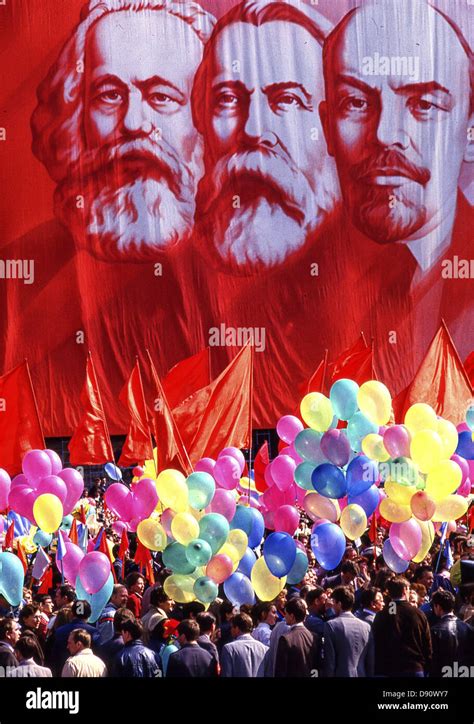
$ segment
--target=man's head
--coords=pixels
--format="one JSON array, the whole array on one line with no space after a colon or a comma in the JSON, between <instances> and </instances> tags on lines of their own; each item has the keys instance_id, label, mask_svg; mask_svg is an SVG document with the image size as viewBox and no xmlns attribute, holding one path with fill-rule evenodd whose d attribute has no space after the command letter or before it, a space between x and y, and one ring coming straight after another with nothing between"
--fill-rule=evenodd
<instances>
[{"instance_id":1,"label":"man's head","mask_svg":"<svg viewBox=\"0 0 474 724\"><path fill-rule=\"evenodd\" d=\"M82 629L75 629L69 633L67 644L67 648L72 657L85 649L90 649L91 645L91 636L86 630Z\"/></svg>"},{"instance_id":2,"label":"man's head","mask_svg":"<svg viewBox=\"0 0 474 724\"><path fill-rule=\"evenodd\" d=\"M455 207L459 174L463 160L473 161L474 153L468 142L468 129L473 122L470 94L472 75L472 53L458 28L442 13L423 0L414 3L409 0L383 0L351 10L328 37L324 49L324 72L327 100L321 104L321 114L329 151L336 161L344 203L355 226L366 235L380 243L422 238L437 228Z\"/></svg>"},{"instance_id":3,"label":"man's head","mask_svg":"<svg viewBox=\"0 0 474 724\"><path fill-rule=\"evenodd\" d=\"M91 606L88 601L82 600L76 600L72 606L72 611L74 618L86 621L90 618L92 611Z\"/></svg>"},{"instance_id":4,"label":"man's head","mask_svg":"<svg viewBox=\"0 0 474 724\"><path fill-rule=\"evenodd\" d=\"M38 652L37 641L33 636L26 635L19 638L15 645L15 655L19 661L33 659L34 655Z\"/></svg>"},{"instance_id":5,"label":"man's head","mask_svg":"<svg viewBox=\"0 0 474 724\"><path fill-rule=\"evenodd\" d=\"M355 597L352 588L348 586L337 586L332 593L332 598L334 610L338 616L342 613L350 611L354 607Z\"/></svg>"},{"instance_id":6,"label":"man's head","mask_svg":"<svg viewBox=\"0 0 474 724\"><path fill-rule=\"evenodd\" d=\"M35 604L28 604L21 609L19 615L19 621L21 625L30 629L38 629L41 623L41 613L39 607Z\"/></svg>"},{"instance_id":7,"label":"man's head","mask_svg":"<svg viewBox=\"0 0 474 724\"><path fill-rule=\"evenodd\" d=\"M189 619L196 620L197 616L205 610L205 605L198 601L193 601L183 606L183 614L185 619Z\"/></svg>"},{"instance_id":8,"label":"man's head","mask_svg":"<svg viewBox=\"0 0 474 724\"><path fill-rule=\"evenodd\" d=\"M231 622L231 635L235 638L239 636L244 634L248 634L252 631L253 625L251 617L245 613L240 613L233 616Z\"/></svg>"},{"instance_id":9,"label":"man's head","mask_svg":"<svg viewBox=\"0 0 474 724\"><path fill-rule=\"evenodd\" d=\"M14 647L20 636L21 630L19 624L15 620L8 618L0 619L0 640L8 643Z\"/></svg>"},{"instance_id":10,"label":"man's head","mask_svg":"<svg viewBox=\"0 0 474 724\"><path fill-rule=\"evenodd\" d=\"M39 607L42 613L43 613L49 618L51 617L53 612L54 606L52 597L48 594L37 594L34 599L35 602Z\"/></svg>"},{"instance_id":11,"label":"man's head","mask_svg":"<svg viewBox=\"0 0 474 724\"><path fill-rule=\"evenodd\" d=\"M79 245L88 249L100 259L136 261L156 258L157 253L171 249L189 236L193 223L197 182L202 174L202 144L192 122L190 100L193 77L202 57L204 45L212 30L213 18L196 3L160 0L90 0L77 26L38 90L38 105L32 117L33 151L56 182L55 213L70 229Z\"/></svg>"},{"instance_id":12,"label":"man's head","mask_svg":"<svg viewBox=\"0 0 474 724\"><path fill-rule=\"evenodd\" d=\"M192 99L194 122L204 137L206 173L199 186L196 219L204 235L211 230L215 249L212 254L235 271L247 273L275 267L300 250L334 205L336 178L325 146L317 108L323 97L322 66L322 43L331 26L323 17L303 4L299 6L284 2L248 2L235 5L218 22L208 43L195 80Z\"/></svg>"},{"instance_id":13,"label":"man's head","mask_svg":"<svg viewBox=\"0 0 474 724\"><path fill-rule=\"evenodd\" d=\"M355 578L359 575L359 570L358 565L351 560L346 560L341 567L341 578L343 585L347 585L353 582Z\"/></svg>"},{"instance_id":14,"label":"man's head","mask_svg":"<svg viewBox=\"0 0 474 724\"><path fill-rule=\"evenodd\" d=\"M214 632L216 623L216 618L212 613L208 612L203 612L198 614L196 620L199 626L201 636L202 635L210 635Z\"/></svg>"},{"instance_id":15,"label":"man's head","mask_svg":"<svg viewBox=\"0 0 474 724\"><path fill-rule=\"evenodd\" d=\"M73 587L67 584L65 584L56 589L54 599L57 610L71 603L75 600L76 596L75 591Z\"/></svg>"},{"instance_id":16,"label":"man's head","mask_svg":"<svg viewBox=\"0 0 474 724\"><path fill-rule=\"evenodd\" d=\"M387 581L387 590L388 594L392 600L404 600L408 601L410 593L410 585L408 580L401 576L397 576L392 578Z\"/></svg>"},{"instance_id":17,"label":"man's head","mask_svg":"<svg viewBox=\"0 0 474 724\"><path fill-rule=\"evenodd\" d=\"M366 609L375 612L381 611L384 607L384 600L382 592L378 588L374 587L370 587L362 590L359 601L361 609Z\"/></svg>"},{"instance_id":18,"label":"man's head","mask_svg":"<svg viewBox=\"0 0 474 724\"><path fill-rule=\"evenodd\" d=\"M285 622L290 626L303 622L307 614L307 607L306 602L302 599L298 597L293 597L286 603Z\"/></svg>"},{"instance_id":19,"label":"man's head","mask_svg":"<svg viewBox=\"0 0 474 724\"><path fill-rule=\"evenodd\" d=\"M178 640L181 645L189 644L196 641L200 634L200 629L199 625L197 621L193 619L185 619L181 621L177 628L178 636Z\"/></svg>"},{"instance_id":20,"label":"man's head","mask_svg":"<svg viewBox=\"0 0 474 724\"><path fill-rule=\"evenodd\" d=\"M423 565L418 568L415 573L414 577L416 582L425 586L427 592L429 592L432 586L434 581L434 577L433 570L431 566Z\"/></svg>"},{"instance_id":21,"label":"man's head","mask_svg":"<svg viewBox=\"0 0 474 724\"><path fill-rule=\"evenodd\" d=\"M137 593L142 596L144 590L145 584L145 579L140 573L136 572L132 572L127 576L126 581L126 585L128 590L130 594Z\"/></svg>"},{"instance_id":22,"label":"man's head","mask_svg":"<svg viewBox=\"0 0 474 724\"><path fill-rule=\"evenodd\" d=\"M125 644L141 639L143 632L143 627L141 623L135 619L126 619L121 622L119 629Z\"/></svg>"},{"instance_id":23,"label":"man's head","mask_svg":"<svg viewBox=\"0 0 474 724\"><path fill-rule=\"evenodd\" d=\"M167 615L173 610L175 603L161 588L153 589L150 595L150 604L155 607L160 609Z\"/></svg>"},{"instance_id":24,"label":"man's head","mask_svg":"<svg viewBox=\"0 0 474 724\"><path fill-rule=\"evenodd\" d=\"M115 633L121 633L123 624L127 621L135 621L136 619L132 611L126 608L118 608L114 615L113 624Z\"/></svg>"},{"instance_id":25,"label":"man's head","mask_svg":"<svg viewBox=\"0 0 474 724\"><path fill-rule=\"evenodd\" d=\"M118 608L126 606L128 598L128 592L126 586L119 584L114 585L112 594L109 602Z\"/></svg>"},{"instance_id":26,"label":"man's head","mask_svg":"<svg viewBox=\"0 0 474 724\"><path fill-rule=\"evenodd\" d=\"M433 595L431 600L433 611L437 617L441 617L454 611L455 603L455 597L451 592L443 589L438 589Z\"/></svg>"},{"instance_id":27,"label":"man's head","mask_svg":"<svg viewBox=\"0 0 474 724\"><path fill-rule=\"evenodd\" d=\"M274 602L262 602L258 604L257 603L254 612L255 620L259 623L265 622L270 626L274 625L277 619L277 609Z\"/></svg>"},{"instance_id":28,"label":"man's head","mask_svg":"<svg viewBox=\"0 0 474 724\"><path fill-rule=\"evenodd\" d=\"M310 614L318 615L325 612L326 605L327 599L327 595L323 588L317 585L313 590L309 591L306 597L306 601L308 608Z\"/></svg>"}]
</instances>

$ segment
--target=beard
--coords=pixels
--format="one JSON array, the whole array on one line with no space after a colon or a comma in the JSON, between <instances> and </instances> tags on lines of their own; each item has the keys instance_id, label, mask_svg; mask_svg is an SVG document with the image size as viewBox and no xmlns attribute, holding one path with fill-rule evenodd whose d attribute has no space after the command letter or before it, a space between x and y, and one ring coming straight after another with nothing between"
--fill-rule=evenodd
<instances>
[{"instance_id":1,"label":"beard","mask_svg":"<svg viewBox=\"0 0 474 724\"><path fill-rule=\"evenodd\" d=\"M189 163L182 162L173 148L164 141L143 138L123 142L106 144L99 149L87 150L69 169L67 178L58 185L55 194L55 214L70 230L79 248L87 249L98 259L108 261L153 261L162 252L169 252L187 240L192 232L195 209L195 196L197 181L202 174L201 143L197 142L193 157Z\"/></svg>"},{"instance_id":2,"label":"beard","mask_svg":"<svg viewBox=\"0 0 474 724\"><path fill-rule=\"evenodd\" d=\"M398 151L389 150L369 157L349 168L349 179L343 193L354 224L362 233L379 243L386 243L404 240L423 227L427 220L427 212L424 202L424 188L432 176L429 170L418 166L409 161ZM382 169L390 169L390 175L404 175L410 180L402 186L378 186L367 183L367 176L376 174Z\"/></svg>"},{"instance_id":3,"label":"beard","mask_svg":"<svg viewBox=\"0 0 474 724\"><path fill-rule=\"evenodd\" d=\"M221 157L200 182L197 198L197 210L196 217L201 238L205 244L211 239L214 245L213 256L235 272L251 274L276 267L306 247L308 239L335 206L337 183L331 160L327 158L317 189L313 189L307 178L285 153L261 146L256 149L241 151Z\"/></svg>"}]
</instances>

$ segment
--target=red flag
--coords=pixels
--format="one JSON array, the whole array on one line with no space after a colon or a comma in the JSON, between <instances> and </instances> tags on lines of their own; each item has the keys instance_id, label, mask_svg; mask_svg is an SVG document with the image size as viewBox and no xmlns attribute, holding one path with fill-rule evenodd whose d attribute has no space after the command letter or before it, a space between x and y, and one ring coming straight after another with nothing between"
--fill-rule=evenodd
<instances>
[{"instance_id":1,"label":"red flag","mask_svg":"<svg viewBox=\"0 0 474 724\"><path fill-rule=\"evenodd\" d=\"M70 461L72 465L92 465L101 464L114 460L114 455L94 366L91 354L89 351L86 369L86 380L80 397L84 410L84 414L69 443Z\"/></svg>"},{"instance_id":2,"label":"red flag","mask_svg":"<svg viewBox=\"0 0 474 724\"><path fill-rule=\"evenodd\" d=\"M81 504L80 508L80 512L79 516L80 522L84 525L86 525L87 521L85 510L83 504Z\"/></svg>"},{"instance_id":3,"label":"red flag","mask_svg":"<svg viewBox=\"0 0 474 724\"><path fill-rule=\"evenodd\" d=\"M469 379L471 385L474 389L474 350L468 356L464 362L464 368Z\"/></svg>"},{"instance_id":4,"label":"red flag","mask_svg":"<svg viewBox=\"0 0 474 724\"><path fill-rule=\"evenodd\" d=\"M443 322L435 336L411 384L393 400L393 406L397 420L402 421L408 408L416 402L423 402L431 405L437 414L449 420L455 424L464 419L467 408L472 401L473 391L469 380L448 330Z\"/></svg>"},{"instance_id":5,"label":"red flag","mask_svg":"<svg viewBox=\"0 0 474 724\"><path fill-rule=\"evenodd\" d=\"M234 446L238 448L248 448L251 443L253 346L246 344L221 374L211 384L197 392L173 410L173 416L193 464L203 457L216 457L221 449L228 446Z\"/></svg>"},{"instance_id":6,"label":"red flag","mask_svg":"<svg viewBox=\"0 0 474 724\"><path fill-rule=\"evenodd\" d=\"M119 398L123 405L127 407L130 415L130 424L127 437L122 449L121 455L118 464L125 467L138 463L142 464L146 460L153 459L153 447L148 418L139 363L137 358L135 366L126 385L122 389Z\"/></svg>"},{"instance_id":7,"label":"red flag","mask_svg":"<svg viewBox=\"0 0 474 724\"><path fill-rule=\"evenodd\" d=\"M12 521L9 526L5 535L4 544L4 549L13 549L14 535L14 521Z\"/></svg>"},{"instance_id":8,"label":"red flag","mask_svg":"<svg viewBox=\"0 0 474 724\"><path fill-rule=\"evenodd\" d=\"M12 475L21 472L21 461L26 452L32 449L45 449L45 444L27 361L21 364L0 378L0 457L1 465Z\"/></svg>"},{"instance_id":9,"label":"red flag","mask_svg":"<svg viewBox=\"0 0 474 724\"><path fill-rule=\"evenodd\" d=\"M119 558L123 558L128 551L129 549L129 544L128 537L126 529L123 529L122 532L121 541L118 553Z\"/></svg>"},{"instance_id":10,"label":"red flag","mask_svg":"<svg viewBox=\"0 0 474 724\"><path fill-rule=\"evenodd\" d=\"M339 379L346 378L351 379L360 384L364 382L375 378L373 359L373 350L372 345L367 345L362 333L356 343L351 347L343 352L336 360L333 365L331 384Z\"/></svg>"},{"instance_id":11,"label":"red flag","mask_svg":"<svg viewBox=\"0 0 474 724\"><path fill-rule=\"evenodd\" d=\"M77 524L76 518L73 518L73 520L70 531L69 532L69 538L72 544L78 545L78 541Z\"/></svg>"},{"instance_id":12,"label":"red flag","mask_svg":"<svg viewBox=\"0 0 474 724\"><path fill-rule=\"evenodd\" d=\"M254 460L254 477L256 489L260 492L263 493L266 489L268 487L264 477L265 468L269 463L268 441L265 441L259 449Z\"/></svg>"},{"instance_id":13,"label":"red flag","mask_svg":"<svg viewBox=\"0 0 474 724\"><path fill-rule=\"evenodd\" d=\"M326 350L324 359L322 359L314 372L307 382L300 386L298 390L300 397L302 397L311 392L319 392L324 393L324 386L327 367L328 350Z\"/></svg>"},{"instance_id":14,"label":"red flag","mask_svg":"<svg viewBox=\"0 0 474 724\"><path fill-rule=\"evenodd\" d=\"M18 540L17 551L17 555L21 562L24 570L25 575L26 573L28 568L28 564L24 549L23 548L19 541Z\"/></svg>"},{"instance_id":15,"label":"red flag","mask_svg":"<svg viewBox=\"0 0 474 724\"><path fill-rule=\"evenodd\" d=\"M154 577L151 553L141 542L139 539L138 542L134 560L139 566L140 568L145 570L145 575L147 579L150 583L154 583Z\"/></svg>"},{"instance_id":16,"label":"red flag","mask_svg":"<svg viewBox=\"0 0 474 724\"><path fill-rule=\"evenodd\" d=\"M172 368L163 379L162 385L167 398L171 410L195 392L211 383L210 372L210 359L209 348L206 349L192 356L181 361Z\"/></svg>"},{"instance_id":17,"label":"red flag","mask_svg":"<svg viewBox=\"0 0 474 724\"><path fill-rule=\"evenodd\" d=\"M469 511L468 514L467 518L468 522L468 532L471 533L474 529L474 506L472 506Z\"/></svg>"},{"instance_id":18,"label":"red flag","mask_svg":"<svg viewBox=\"0 0 474 724\"><path fill-rule=\"evenodd\" d=\"M48 594L53 587L53 571L51 565L47 570L44 576L38 589L38 594Z\"/></svg>"}]
</instances>

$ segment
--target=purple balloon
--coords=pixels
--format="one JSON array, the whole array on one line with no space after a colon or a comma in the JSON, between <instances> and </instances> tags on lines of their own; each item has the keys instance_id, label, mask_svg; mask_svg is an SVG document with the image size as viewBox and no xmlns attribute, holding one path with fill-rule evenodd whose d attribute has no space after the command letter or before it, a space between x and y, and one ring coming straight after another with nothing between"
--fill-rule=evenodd
<instances>
[{"instance_id":1,"label":"purple balloon","mask_svg":"<svg viewBox=\"0 0 474 724\"><path fill-rule=\"evenodd\" d=\"M383 436L383 443L386 450L392 458L403 457L410 457L410 448L411 436L409 430L403 425L394 425L387 428Z\"/></svg>"},{"instance_id":2,"label":"purple balloon","mask_svg":"<svg viewBox=\"0 0 474 724\"><path fill-rule=\"evenodd\" d=\"M49 457L45 451L35 449L27 452L22 461L22 470L31 483L36 483L43 478L52 474L52 464Z\"/></svg>"},{"instance_id":3,"label":"purple balloon","mask_svg":"<svg viewBox=\"0 0 474 724\"><path fill-rule=\"evenodd\" d=\"M365 512L367 517L368 517L374 513L378 506L380 501L380 496L379 489L373 484L372 486L360 494L353 496L348 496L348 504L357 504L361 506Z\"/></svg>"},{"instance_id":4,"label":"purple balloon","mask_svg":"<svg viewBox=\"0 0 474 724\"><path fill-rule=\"evenodd\" d=\"M281 440L289 444L293 443L296 437L304 428L303 423L296 417L292 415L285 415L278 420L276 428L277 433Z\"/></svg>"},{"instance_id":5,"label":"purple balloon","mask_svg":"<svg viewBox=\"0 0 474 724\"><path fill-rule=\"evenodd\" d=\"M68 515L73 509L83 494L84 486L84 481L80 473L73 468L64 468L57 476L66 483L67 493L66 499L63 505L64 511L64 515Z\"/></svg>"},{"instance_id":6,"label":"purple balloon","mask_svg":"<svg viewBox=\"0 0 474 724\"><path fill-rule=\"evenodd\" d=\"M0 468L0 512L6 509L8 505L8 497L10 492L11 486L12 481L9 475L5 470Z\"/></svg>"},{"instance_id":7,"label":"purple balloon","mask_svg":"<svg viewBox=\"0 0 474 724\"><path fill-rule=\"evenodd\" d=\"M294 481L294 473L296 466L295 460L289 456L284 454L280 454L271 462L271 475L279 489L283 491L287 490L291 486Z\"/></svg>"},{"instance_id":8,"label":"purple balloon","mask_svg":"<svg viewBox=\"0 0 474 724\"><path fill-rule=\"evenodd\" d=\"M236 511L236 501L233 493L229 490L218 488L215 492L210 504L206 509L205 513L218 513L222 515L230 522L234 516Z\"/></svg>"},{"instance_id":9,"label":"purple balloon","mask_svg":"<svg viewBox=\"0 0 474 724\"><path fill-rule=\"evenodd\" d=\"M61 573L61 566L65 577L72 585L74 585L79 571L80 564L84 557L84 553L80 547L69 541L65 543L66 553L62 561L56 561L56 564Z\"/></svg>"},{"instance_id":10,"label":"purple balloon","mask_svg":"<svg viewBox=\"0 0 474 724\"><path fill-rule=\"evenodd\" d=\"M422 540L422 534L421 529L416 520L412 518L401 523L392 523L390 527L389 538L391 545L396 555L407 562L416 556L421 546Z\"/></svg>"},{"instance_id":11,"label":"purple balloon","mask_svg":"<svg viewBox=\"0 0 474 724\"><path fill-rule=\"evenodd\" d=\"M137 483L132 489L133 501L133 517L144 519L149 517L155 509L158 502L158 496L155 483L152 479L144 478Z\"/></svg>"},{"instance_id":12,"label":"purple balloon","mask_svg":"<svg viewBox=\"0 0 474 724\"><path fill-rule=\"evenodd\" d=\"M230 490L236 488L241 476L242 468L240 463L234 456L228 455L219 456L214 469L214 477L217 483L223 488Z\"/></svg>"},{"instance_id":13,"label":"purple balloon","mask_svg":"<svg viewBox=\"0 0 474 724\"><path fill-rule=\"evenodd\" d=\"M400 558L394 550L392 545L389 539L384 541L383 550L383 557L389 568L396 573L399 574L407 570L409 563L407 560Z\"/></svg>"},{"instance_id":14,"label":"purple balloon","mask_svg":"<svg viewBox=\"0 0 474 724\"><path fill-rule=\"evenodd\" d=\"M104 586L110 574L111 569L109 560L105 554L99 551L92 551L83 557L79 565L78 572L81 583L88 594L95 594Z\"/></svg>"},{"instance_id":15,"label":"purple balloon","mask_svg":"<svg viewBox=\"0 0 474 724\"><path fill-rule=\"evenodd\" d=\"M224 456L228 456L232 457L239 463L240 469L240 473L239 477L241 476L243 471L245 467L245 458L242 452L238 448L234 447L227 447L220 452L218 456L218 460Z\"/></svg>"},{"instance_id":16,"label":"purple balloon","mask_svg":"<svg viewBox=\"0 0 474 724\"><path fill-rule=\"evenodd\" d=\"M211 458L203 458L197 462L194 469L195 472L205 472L212 475L216 464L216 461Z\"/></svg>"},{"instance_id":17,"label":"purple balloon","mask_svg":"<svg viewBox=\"0 0 474 724\"><path fill-rule=\"evenodd\" d=\"M346 465L349 460L351 452L351 449L349 441L343 430L335 429L331 429L324 433L321 439L320 446L322 452L329 461L334 464L341 467Z\"/></svg>"},{"instance_id":18,"label":"purple balloon","mask_svg":"<svg viewBox=\"0 0 474 724\"><path fill-rule=\"evenodd\" d=\"M38 496L44 494L52 494L57 496L60 500L63 506L67 496L67 487L65 482L59 477L55 475L50 475L43 478L38 484L36 490Z\"/></svg>"},{"instance_id":19,"label":"purple balloon","mask_svg":"<svg viewBox=\"0 0 474 724\"><path fill-rule=\"evenodd\" d=\"M58 454L54 451L49 449L45 449L44 451L49 458L51 462L52 468L52 475L57 475L62 469L62 463L61 459Z\"/></svg>"}]
</instances>

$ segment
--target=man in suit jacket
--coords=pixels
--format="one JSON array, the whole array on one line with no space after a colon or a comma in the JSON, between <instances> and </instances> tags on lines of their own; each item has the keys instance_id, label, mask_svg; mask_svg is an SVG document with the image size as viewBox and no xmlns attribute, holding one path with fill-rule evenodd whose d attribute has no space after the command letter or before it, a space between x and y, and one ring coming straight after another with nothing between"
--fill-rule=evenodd
<instances>
[{"instance_id":1,"label":"man in suit jacket","mask_svg":"<svg viewBox=\"0 0 474 724\"><path fill-rule=\"evenodd\" d=\"M433 609L437 618L435 623L431 628L433 651L433 656L430 675L440 677L448 671L452 671L453 663L457 662L459 666L474 667L474 629L454 615L455 597L450 591L439 589L434 594L432 598Z\"/></svg>"},{"instance_id":2,"label":"man in suit jacket","mask_svg":"<svg viewBox=\"0 0 474 724\"><path fill-rule=\"evenodd\" d=\"M355 599L353 591L347 586L336 587L332 595L334 608L337 617L324 625L324 675L330 677L364 677L373 675L374 661L373 639L370 624L355 617L351 612Z\"/></svg>"},{"instance_id":3,"label":"man in suit jacket","mask_svg":"<svg viewBox=\"0 0 474 724\"><path fill-rule=\"evenodd\" d=\"M0 666L3 668L12 667L16 667L18 662L14 654L14 648L20 636L20 626L14 619L8 618L0 619Z\"/></svg>"},{"instance_id":4,"label":"man in suit jacket","mask_svg":"<svg viewBox=\"0 0 474 724\"><path fill-rule=\"evenodd\" d=\"M302 677L312 677L319 668L320 637L307 629L303 623L307 613L307 606L303 599L295 597L289 600L286 606L286 622L290 627L290 631L282 635L278 644L275 671L275 678Z\"/></svg>"},{"instance_id":5,"label":"man in suit jacket","mask_svg":"<svg viewBox=\"0 0 474 724\"><path fill-rule=\"evenodd\" d=\"M38 665L33 658L37 650L37 642L35 638L31 636L25 635L20 638L16 644L15 649L15 653L19 663L11 672L10 676L18 678L23 677L31 677L35 678L42 677L52 678L52 673L49 668Z\"/></svg>"},{"instance_id":6,"label":"man in suit jacket","mask_svg":"<svg viewBox=\"0 0 474 724\"><path fill-rule=\"evenodd\" d=\"M269 648L251 636L253 626L251 617L247 614L243 613L234 616L231 623L231 632L234 640L226 644L223 648L221 656L221 676L226 677L242 677L249 678L262 677L264 673L264 662Z\"/></svg>"},{"instance_id":7,"label":"man in suit jacket","mask_svg":"<svg viewBox=\"0 0 474 724\"><path fill-rule=\"evenodd\" d=\"M384 602L383 595L379 588L374 587L370 587L365 589L362 589L359 600L360 606L355 614L357 618L370 624L372 624L378 611L382 610L384 606Z\"/></svg>"},{"instance_id":8,"label":"man in suit jacket","mask_svg":"<svg viewBox=\"0 0 474 724\"><path fill-rule=\"evenodd\" d=\"M211 636L214 634L216 626L216 618L211 612L203 612L198 614L196 620L200 629L200 634L197 640L199 646L210 653L216 663L217 667L219 667L219 656L216 644L211 640Z\"/></svg>"},{"instance_id":9,"label":"man in suit jacket","mask_svg":"<svg viewBox=\"0 0 474 724\"><path fill-rule=\"evenodd\" d=\"M178 638L181 648L170 656L167 668L166 676L169 678L204 678L217 676L217 665L215 660L209 652L205 650L198 644L197 640L200 634L200 630L197 621L190 619L184 619L177 628Z\"/></svg>"}]
</instances>

